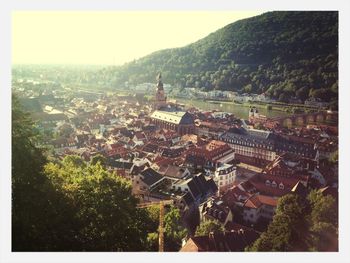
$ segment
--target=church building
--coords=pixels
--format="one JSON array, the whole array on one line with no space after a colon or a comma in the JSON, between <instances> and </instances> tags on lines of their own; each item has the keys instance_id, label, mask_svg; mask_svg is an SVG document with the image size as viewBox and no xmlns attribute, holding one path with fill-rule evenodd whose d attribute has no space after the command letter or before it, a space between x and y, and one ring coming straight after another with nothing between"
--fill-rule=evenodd
<instances>
[{"instance_id":1,"label":"church building","mask_svg":"<svg viewBox=\"0 0 350 263\"><path fill-rule=\"evenodd\" d=\"M150 116L152 121L156 126L160 128L173 130L177 132L181 136L185 134L193 134L195 130L194 120L191 114L185 111L180 111L171 107L167 105L166 100L167 99L164 91L163 84L161 78L161 72L157 77L157 81L155 98L153 103L154 111Z\"/></svg>"},{"instance_id":2,"label":"church building","mask_svg":"<svg viewBox=\"0 0 350 263\"><path fill-rule=\"evenodd\" d=\"M160 72L157 77L156 93L155 95L154 104L153 106L155 110L158 110L166 108L167 106L166 102L167 98L165 95L165 92L163 86L161 74Z\"/></svg>"}]
</instances>

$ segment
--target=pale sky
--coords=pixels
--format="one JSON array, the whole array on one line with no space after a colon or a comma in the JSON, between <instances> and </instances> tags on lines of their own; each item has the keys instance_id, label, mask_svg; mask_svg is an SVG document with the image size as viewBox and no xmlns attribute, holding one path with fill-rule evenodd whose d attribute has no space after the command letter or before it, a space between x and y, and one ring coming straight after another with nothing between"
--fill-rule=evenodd
<instances>
[{"instance_id":1,"label":"pale sky","mask_svg":"<svg viewBox=\"0 0 350 263\"><path fill-rule=\"evenodd\" d=\"M176 47L181 47L194 42L223 27L228 24L241 19L261 14L263 12L213 12L179 12L150 11L136 12L69 12L55 11L51 12L17 11L12 13L12 60L14 64L26 63L41 64L110 64L119 65L146 55L158 50Z\"/></svg>"}]
</instances>

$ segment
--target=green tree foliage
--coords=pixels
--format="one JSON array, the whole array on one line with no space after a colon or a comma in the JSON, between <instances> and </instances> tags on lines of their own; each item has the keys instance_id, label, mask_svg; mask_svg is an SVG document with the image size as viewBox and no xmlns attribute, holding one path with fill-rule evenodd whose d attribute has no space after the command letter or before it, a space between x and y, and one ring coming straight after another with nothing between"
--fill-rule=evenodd
<instances>
[{"instance_id":1,"label":"green tree foliage","mask_svg":"<svg viewBox=\"0 0 350 263\"><path fill-rule=\"evenodd\" d=\"M224 231L224 227L219 223L215 221L210 220L208 221L203 222L197 227L195 235L198 236L205 236L209 234L211 232L220 232Z\"/></svg>"},{"instance_id":2,"label":"green tree foliage","mask_svg":"<svg viewBox=\"0 0 350 263\"><path fill-rule=\"evenodd\" d=\"M28 115L21 110L18 100L13 96L12 114L12 251L133 251L158 250L158 243L152 242L158 238L159 212L159 207L144 209L136 208L138 200L131 195L131 187L130 183L103 168L105 161L102 156L95 156L90 163L86 163L78 156L67 156L61 161L55 160L48 162L42 149L35 146L40 144L39 135L33 128L33 123ZM166 239L166 249L174 251L179 249L182 238L186 235L186 231L181 227L179 210L172 207L165 217Z\"/></svg>"},{"instance_id":3,"label":"green tree foliage","mask_svg":"<svg viewBox=\"0 0 350 263\"><path fill-rule=\"evenodd\" d=\"M62 162L57 164L49 163L45 166L45 172L57 189L65 195L73 207L74 215L72 219L77 227L75 234L75 244L72 250L79 251L141 251L145 249L147 234L147 214L144 210L136 208L138 200L131 195L131 186L127 181L113 174L106 171L98 161L96 164L87 164L79 156L66 156Z\"/></svg>"},{"instance_id":4,"label":"green tree foliage","mask_svg":"<svg viewBox=\"0 0 350 263\"><path fill-rule=\"evenodd\" d=\"M165 240L165 250L168 251L178 251L181 247L181 243L183 238L185 238L187 234L187 230L183 227L181 221L181 217L179 209L174 207L175 206L171 206L169 211L165 214L164 218Z\"/></svg>"},{"instance_id":5,"label":"green tree foliage","mask_svg":"<svg viewBox=\"0 0 350 263\"><path fill-rule=\"evenodd\" d=\"M330 154L329 161L332 163L337 163L339 158L339 153L337 149L336 151L335 151Z\"/></svg>"},{"instance_id":6,"label":"green tree foliage","mask_svg":"<svg viewBox=\"0 0 350 263\"><path fill-rule=\"evenodd\" d=\"M185 238L187 234L187 230L183 227L181 221L181 217L179 209L175 208L174 206L170 206L167 210L164 217L164 251L178 251L181 247L181 243L183 238ZM155 232L149 233L147 238L148 244L148 251L158 251L159 246L158 243L159 210L159 206L155 206L148 209L148 214L151 219L151 223L150 227L154 229Z\"/></svg>"},{"instance_id":7,"label":"green tree foliage","mask_svg":"<svg viewBox=\"0 0 350 263\"><path fill-rule=\"evenodd\" d=\"M338 232L338 221L337 223L338 215L337 208L333 197L329 195L324 197L320 192L313 191L309 194L308 199L310 203L312 211L308 218L310 225L310 231L312 240L310 250L319 251L336 251L338 248L338 242L337 238Z\"/></svg>"},{"instance_id":8,"label":"green tree foliage","mask_svg":"<svg viewBox=\"0 0 350 263\"><path fill-rule=\"evenodd\" d=\"M303 215L304 209L297 195L286 195L279 200L275 215L272 222L269 226L267 231L263 233L259 239L254 243L251 249L253 251L290 251L297 250L295 246L299 247L300 245L304 243L303 236L301 236L305 233L301 230L305 229L305 223Z\"/></svg>"},{"instance_id":9,"label":"green tree foliage","mask_svg":"<svg viewBox=\"0 0 350 263\"><path fill-rule=\"evenodd\" d=\"M74 131L73 127L72 126L68 124L65 124L61 126L58 131L58 135L61 136L68 138L71 136Z\"/></svg>"},{"instance_id":10,"label":"green tree foliage","mask_svg":"<svg viewBox=\"0 0 350 263\"><path fill-rule=\"evenodd\" d=\"M277 209L272 221L266 230L252 246L247 248L248 251L336 251L338 246L337 233L337 220L338 218L334 199L330 196L323 196L320 192L312 191L308 196L307 200L302 200L298 195L290 194L279 199Z\"/></svg>"},{"instance_id":11,"label":"green tree foliage","mask_svg":"<svg viewBox=\"0 0 350 263\"><path fill-rule=\"evenodd\" d=\"M92 78L120 87L126 81L132 84L155 81L156 73L161 69L165 81L176 86L204 88L206 90L221 89L241 92L266 93L276 99L286 100L291 97L296 96L302 100L314 96L329 101L338 97L338 12L293 12L270 12L230 24L221 29L194 43L181 48L161 50L122 66L105 68ZM311 87L315 90L310 94Z\"/></svg>"},{"instance_id":12,"label":"green tree foliage","mask_svg":"<svg viewBox=\"0 0 350 263\"><path fill-rule=\"evenodd\" d=\"M103 155L99 154L96 155L91 158L90 164L91 163L93 165L98 164L96 163L100 163L102 166L106 165L107 160L106 159Z\"/></svg>"},{"instance_id":13,"label":"green tree foliage","mask_svg":"<svg viewBox=\"0 0 350 263\"><path fill-rule=\"evenodd\" d=\"M43 165L47 162L43 150L37 147L39 135L33 128L33 123L29 115L22 110L17 98L13 96L12 99L12 251L39 251L62 250L69 249L72 236L70 231L65 231L66 228L73 228L68 218L71 216L71 209L66 205L64 196L55 191L50 181L43 172Z\"/></svg>"}]
</instances>

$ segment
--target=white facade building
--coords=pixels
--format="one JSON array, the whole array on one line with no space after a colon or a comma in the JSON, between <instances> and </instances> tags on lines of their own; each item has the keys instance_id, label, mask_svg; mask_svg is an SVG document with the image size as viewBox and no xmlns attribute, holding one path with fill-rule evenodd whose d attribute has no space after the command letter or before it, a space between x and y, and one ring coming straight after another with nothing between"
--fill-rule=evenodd
<instances>
[{"instance_id":1,"label":"white facade building","mask_svg":"<svg viewBox=\"0 0 350 263\"><path fill-rule=\"evenodd\" d=\"M236 166L234 165L225 163L225 164L220 165L218 168L217 167L214 173L214 181L218 187L219 188L219 192L227 190L230 186L232 186L236 178Z\"/></svg>"}]
</instances>

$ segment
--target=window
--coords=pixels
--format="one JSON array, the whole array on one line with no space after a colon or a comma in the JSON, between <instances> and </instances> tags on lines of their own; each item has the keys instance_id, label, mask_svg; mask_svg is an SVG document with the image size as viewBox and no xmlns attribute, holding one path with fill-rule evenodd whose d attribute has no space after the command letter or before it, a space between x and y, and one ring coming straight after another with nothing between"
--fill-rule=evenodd
<instances>
[{"instance_id":1,"label":"window","mask_svg":"<svg viewBox=\"0 0 350 263\"><path fill-rule=\"evenodd\" d=\"M275 187L273 188L277 187L277 184L274 180L272 183L272 187Z\"/></svg>"},{"instance_id":2,"label":"window","mask_svg":"<svg viewBox=\"0 0 350 263\"><path fill-rule=\"evenodd\" d=\"M279 189L282 189L283 191L284 187L284 186L281 182L279 185Z\"/></svg>"},{"instance_id":3,"label":"window","mask_svg":"<svg viewBox=\"0 0 350 263\"><path fill-rule=\"evenodd\" d=\"M266 180L265 184L266 186L270 186L271 184L272 183L268 180Z\"/></svg>"}]
</instances>

